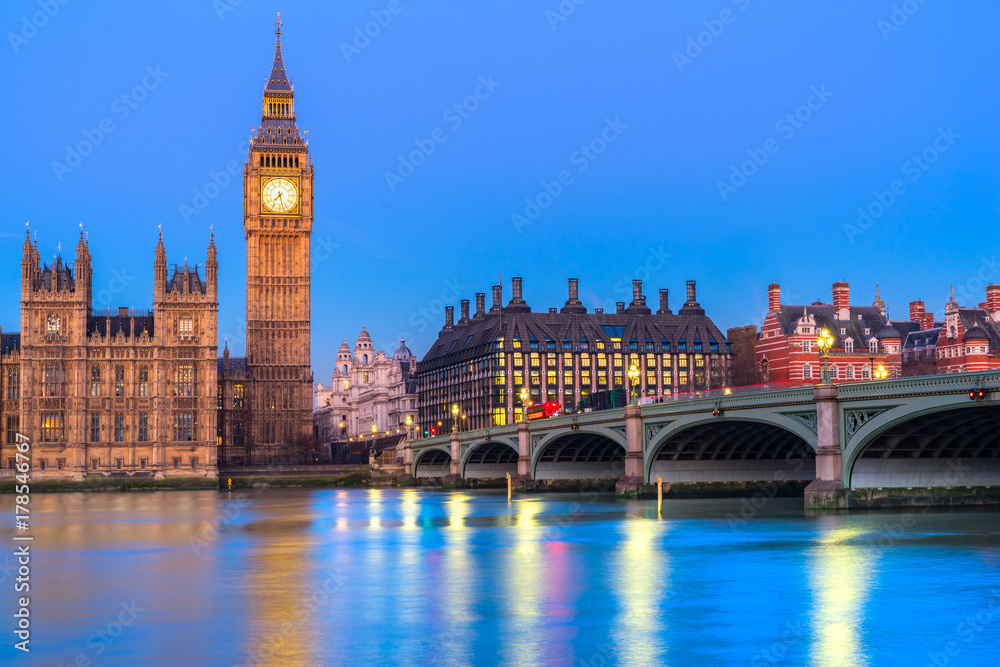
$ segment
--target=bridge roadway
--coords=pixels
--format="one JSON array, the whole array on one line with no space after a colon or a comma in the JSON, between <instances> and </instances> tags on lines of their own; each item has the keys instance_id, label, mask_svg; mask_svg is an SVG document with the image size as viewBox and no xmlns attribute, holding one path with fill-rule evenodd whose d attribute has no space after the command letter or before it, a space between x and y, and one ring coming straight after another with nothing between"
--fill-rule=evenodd
<instances>
[{"instance_id":1,"label":"bridge roadway","mask_svg":"<svg viewBox=\"0 0 1000 667\"><path fill-rule=\"evenodd\" d=\"M807 507L832 508L914 504L1000 504L1000 372L990 371L769 390L703 392L666 401L439 436L412 442L405 457L414 478L439 478L457 484L514 476L519 488L613 483L618 494L650 494L660 477L669 497L803 492Z\"/></svg>"}]
</instances>

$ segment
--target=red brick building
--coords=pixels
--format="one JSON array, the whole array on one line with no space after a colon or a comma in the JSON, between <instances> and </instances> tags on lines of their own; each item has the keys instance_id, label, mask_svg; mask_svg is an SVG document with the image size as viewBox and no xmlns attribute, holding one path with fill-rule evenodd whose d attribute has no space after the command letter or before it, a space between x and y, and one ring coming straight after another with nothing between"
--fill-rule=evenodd
<instances>
[{"instance_id":1,"label":"red brick building","mask_svg":"<svg viewBox=\"0 0 1000 667\"><path fill-rule=\"evenodd\" d=\"M877 285L873 304L869 306L851 305L849 286L847 282L835 282L832 287L832 305L817 302L807 305L782 305L780 285L772 283L768 288L768 311L756 347L756 359L763 381L773 383L783 382L820 384L824 362L816 343L820 330L827 328L835 339L829 354L831 381L837 383L871 379L872 369L884 366L890 377L902 376L902 343L911 332L919 330L919 323L909 321L891 321L887 318L885 304L879 297Z\"/></svg>"},{"instance_id":2,"label":"red brick building","mask_svg":"<svg viewBox=\"0 0 1000 667\"><path fill-rule=\"evenodd\" d=\"M924 301L910 302L910 318L920 325L918 330L910 333L903 342L903 363L907 375L974 371L1000 368L1000 285L989 285L986 289L986 301L973 308L959 306L955 300L953 290L945 309L945 318L943 322L935 322L932 313L926 313Z\"/></svg>"}]
</instances>

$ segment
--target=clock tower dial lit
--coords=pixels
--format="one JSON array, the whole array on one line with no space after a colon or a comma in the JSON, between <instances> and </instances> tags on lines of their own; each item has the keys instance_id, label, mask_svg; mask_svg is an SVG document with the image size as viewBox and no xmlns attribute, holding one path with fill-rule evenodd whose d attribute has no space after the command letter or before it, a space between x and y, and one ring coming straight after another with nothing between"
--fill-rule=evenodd
<instances>
[{"instance_id":1,"label":"clock tower dial lit","mask_svg":"<svg viewBox=\"0 0 1000 667\"><path fill-rule=\"evenodd\" d=\"M293 86L283 63L279 17L273 66L263 94L260 125L253 134L244 173L244 228L247 248L246 362L252 423L242 439L265 459L288 444L305 441L312 434L312 379L310 357L310 241L313 219L313 167L307 143L296 124L296 101Z\"/></svg>"}]
</instances>

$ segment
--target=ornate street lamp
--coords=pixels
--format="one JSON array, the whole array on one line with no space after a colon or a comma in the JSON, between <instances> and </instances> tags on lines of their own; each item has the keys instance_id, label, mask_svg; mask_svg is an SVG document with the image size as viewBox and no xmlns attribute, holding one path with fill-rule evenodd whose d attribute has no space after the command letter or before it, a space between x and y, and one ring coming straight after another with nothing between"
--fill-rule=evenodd
<instances>
[{"instance_id":1,"label":"ornate street lamp","mask_svg":"<svg viewBox=\"0 0 1000 667\"><path fill-rule=\"evenodd\" d=\"M883 365L879 365L877 369L875 370L874 374L874 378L880 380L886 379L888 375L888 372Z\"/></svg>"},{"instance_id":2,"label":"ornate street lamp","mask_svg":"<svg viewBox=\"0 0 1000 667\"><path fill-rule=\"evenodd\" d=\"M453 416L453 432L458 432L458 423L459 407L457 403L452 406L451 412Z\"/></svg>"},{"instance_id":3,"label":"ornate street lamp","mask_svg":"<svg viewBox=\"0 0 1000 667\"><path fill-rule=\"evenodd\" d=\"M830 384L830 377L828 363L829 352L833 345L834 340L829 330L824 327L817 338L817 345L822 355L824 362L824 367L822 373L822 384Z\"/></svg>"},{"instance_id":4,"label":"ornate street lamp","mask_svg":"<svg viewBox=\"0 0 1000 667\"><path fill-rule=\"evenodd\" d=\"M407 415L405 421L407 429L407 437L411 439L413 438L412 429L412 421L413 423L412 415Z\"/></svg>"},{"instance_id":5,"label":"ornate street lamp","mask_svg":"<svg viewBox=\"0 0 1000 667\"><path fill-rule=\"evenodd\" d=\"M640 373L637 365L632 363L627 374L630 381L629 389L630 391L632 405L638 405L638 395L635 390L635 386L638 382Z\"/></svg>"},{"instance_id":6,"label":"ornate street lamp","mask_svg":"<svg viewBox=\"0 0 1000 667\"><path fill-rule=\"evenodd\" d=\"M522 402L522 421L526 421L526 410L528 398L528 392L527 387L523 387L519 395Z\"/></svg>"}]
</instances>

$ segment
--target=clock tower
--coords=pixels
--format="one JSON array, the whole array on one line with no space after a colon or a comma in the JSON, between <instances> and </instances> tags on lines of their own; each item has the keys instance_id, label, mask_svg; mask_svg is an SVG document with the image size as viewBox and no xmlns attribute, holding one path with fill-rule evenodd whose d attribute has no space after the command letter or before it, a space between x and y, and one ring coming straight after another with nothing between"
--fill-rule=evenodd
<instances>
[{"instance_id":1,"label":"clock tower","mask_svg":"<svg viewBox=\"0 0 1000 667\"><path fill-rule=\"evenodd\" d=\"M263 94L262 120L251 145L244 171L244 224L247 247L247 369L251 418L249 444L257 453L267 456L277 454L286 446L301 446L312 433L312 379L310 359L310 240L313 218L313 170L307 145L296 125L294 90L286 72L281 51L279 15L274 63Z\"/></svg>"}]
</instances>

